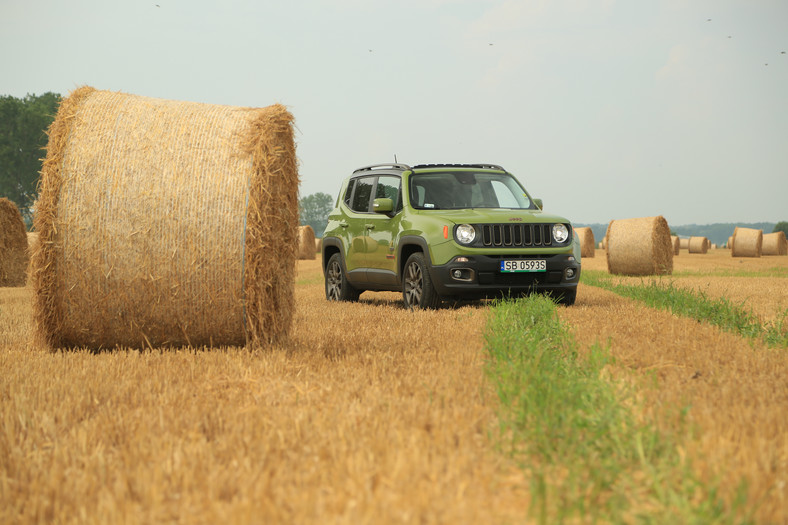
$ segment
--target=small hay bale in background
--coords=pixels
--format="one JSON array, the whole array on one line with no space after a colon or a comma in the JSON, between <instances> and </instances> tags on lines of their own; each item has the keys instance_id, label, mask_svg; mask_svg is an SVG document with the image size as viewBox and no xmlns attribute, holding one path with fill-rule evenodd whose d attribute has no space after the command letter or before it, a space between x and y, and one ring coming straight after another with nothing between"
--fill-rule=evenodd
<instances>
[{"instance_id":1,"label":"small hay bale in background","mask_svg":"<svg viewBox=\"0 0 788 525\"><path fill-rule=\"evenodd\" d=\"M322 238L316 238L315 241L315 250L316 254L321 252L322 250Z\"/></svg>"},{"instance_id":2,"label":"small hay bale in background","mask_svg":"<svg viewBox=\"0 0 788 525\"><path fill-rule=\"evenodd\" d=\"M779 256L788 255L788 241L783 231L778 231L772 233L763 235L762 250L762 255L777 255Z\"/></svg>"},{"instance_id":3,"label":"small hay bale in background","mask_svg":"<svg viewBox=\"0 0 788 525\"><path fill-rule=\"evenodd\" d=\"M680 249L687 250L689 249L689 238L680 238Z\"/></svg>"},{"instance_id":4,"label":"small hay bale in background","mask_svg":"<svg viewBox=\"0 0 788 525\"><path fill-rule=\"evenodd\" d=\"M688 244L688 249L689 253L696 254L705 254L708 252L709 240L705 237L698 236L690 237Z\"/></svg>"},{"instance_id":5,"label":"small hay bale in background","mask_svg":"<svg viewBox=\"0 0 788 525\"><path fill-rule=\"evenodd\" d=\"M298 259L305 260L314 259L316 258L315 243L315 236L314 231L311 226L307 225L299 226L298 253Z\"/></svg>"},{"instance_id":6,"label":"small hay bale in background","mask_svg":"<svg viewBox=\"0 0 788 525\"><path fill-rule=\"evenodd\" d=\"M680 251L680 238L677 236L671 236L671 241L674 255L679 255Z\"/></svg>"},{"instance_id":7,"label":"small hay bale in background","mask_svg":"<svg viewBox=\"0 0 788 525\"><path fill-rule=\"evenodd\" d=\"M661 216L654 217L636 218L611 221L608 227L608 238L607 261L608 270L611 274L628 275L640 275L671 274L673 266L673 247L670 237L670 230L666 220Z\"/></svg>"},{"instance_id":8,"label":"small hay bale in background","mask_svg":"<svg viewBox=\"0 0 788 525\"><path fill-rule=\"evenodd\" d=\"M733 246L731 253L733 257L761 257L762 252L763 234L762 230L758 229L745 228L741 227L736 227L734 231L732 244Z\"/></svg>"},{"instance_id":9,"label":"small hay bale in background","mask_svg":"<svg viewBox=\"0 0 788 525\"><path fill-rule=\"evenodd\" d=\"M581 249L581 258L590 257L588 258L593 258L595 253L595 242L593 233L590 227L581 227L573 229L578 237Z\"/></svg>"},{"instance_id":10,"label":"small hay bale in background","mask_svg":"<svg viewBox=\"0 0 788 525\"><path fill-rule=\"evenodd\" d=\"M21 214L15 203L6 198L0 198L0 287L20 287L25 286L29 261L27 233Z\"/></svg>"},{"instance_id":11,"label":"small hay bale in background","mask_svg":"<svg viewBox=\"0 0 788 525\"><path fill-rule=\"evenodd\" d=\"M729 236L727 244L727 248L729 249L732 249L733 241L733 236Z\"/></svg>"},{"instance_id":12,"label":"small hay bale in background","mask_svg":"<svg viewBox=\"0 0 788 525\"><path fill-rule=\"evenodd\" d=\"M294 281L298 218L298 177L291 115L281 104L257 109L157 99L82 87L63 100L50 130L34 223L40 242L33 258L34 314L38 339L52 347L112 348L118 347L255 345L284 339L291 329L294 306Z\"/></svg>"}]
</instances>

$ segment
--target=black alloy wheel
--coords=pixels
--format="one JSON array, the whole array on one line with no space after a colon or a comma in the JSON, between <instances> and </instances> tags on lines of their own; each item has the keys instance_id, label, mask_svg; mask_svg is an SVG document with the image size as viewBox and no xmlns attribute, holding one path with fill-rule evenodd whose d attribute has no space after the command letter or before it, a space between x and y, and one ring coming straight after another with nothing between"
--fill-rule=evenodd
<instances>
[{"instance_id":1,"label":"black alloy wheel","mask_svg":"<svg viewBox=\"0 0 788 525\"><path fill-rule=\"evenodd\" d=\"M335 253L329 260L325 274L325 289L326 299L330 301L354 301L358 300L360 294L347 280L343 267L340 253Z\"/></svg>"},{"instance_id":2,"label":"black alloy wheel","mask_svg":"<svg viewBox=\"0 0 788 525\"><path fill-rule=\"evenodd\" d=\"M406 306L410 309L436 309L440 303L440 298L435 289L430 276L423 254L418 252L411 255L408 259L405 266L403 277L403 299Z\"/></svg>"}]
</instances>

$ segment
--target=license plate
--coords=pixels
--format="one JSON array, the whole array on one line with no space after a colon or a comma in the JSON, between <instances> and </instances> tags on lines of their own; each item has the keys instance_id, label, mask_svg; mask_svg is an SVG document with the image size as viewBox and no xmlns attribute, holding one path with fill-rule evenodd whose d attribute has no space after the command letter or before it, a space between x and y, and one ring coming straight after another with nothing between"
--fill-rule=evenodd
<instances>
[{"instance_id":1,"label":"license plate","mask_svg":"<svg viewBox=\"0 0 788 525\"><path fill-rule=\"evenodd\" d=\"M502 260L500 264L500 271L505 273L514 272L546 272L546 260L542 259L519 259L517 260Z\"/></svg>"}]
</instances>

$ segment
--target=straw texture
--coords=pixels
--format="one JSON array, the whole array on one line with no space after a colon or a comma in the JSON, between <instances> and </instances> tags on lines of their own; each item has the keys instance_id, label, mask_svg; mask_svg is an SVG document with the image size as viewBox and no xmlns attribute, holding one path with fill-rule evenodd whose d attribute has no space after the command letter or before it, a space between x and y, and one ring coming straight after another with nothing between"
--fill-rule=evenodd
<instances>
[{"instance_id":1,"label":"straw texture","mask_svg":"<svg viewBox=\"0 0 788 525\"><path fill-rule=\"evenodd\" d=\"M762 251L763 235L762 230L758 229L745 228L741 227L736 227L733 236L733 246L731 252L732 257L761 257Z\"/></svg>"},{"instance_id":2,"label":"straw texture","mask_svg":"<svg viewBox=\"0 0 788 525\"><path fill-rule=\"evenodd\" d=\"M608 227L607 265L609 273L623 275L640 275L671 274L673 266L673 247L670 237L670 231L666 220L661 216L654 217L636 218L611 221Z\"/></svg>"},{"instance_id":3,"label":"straw texture","mask_svg":"<svg viewBox=\"0 0 788 525\"><path fill-rule=\"evenodd\" d=\"M671 240L673 248L673 251L674 255L679 255L680 251L680 238L677 236L671 236Z\"/></svg>"},{"instance_id":4,"label":"straw texture","mask_svg":"<svg viewBox=\"0 0 788 525\"><path fill-rule=\"evenodd\" d=\"M34 313L38 337L52 347L117 347L251 345L285 338L292 324L298 181L291 115L281 106L243 108L171 101L103 91L83 86L63 101L49 132L49 142L41 176L35 223L40 243L33 257L32 276L35 292Z\"/></svg>"},{"instance_id":5,"label":"straw texture","mask_svg":"<svg viewBox=\"0 0 788 525\"><path fill-rule=\"evenodd\" d=\"M311 260L316 258L316 243L314 231L311 226L307 225L299 226L298 255L298 259L305 260Z\"/></svg>"},{"instance_id":6,"label":"straw texture","mask_svg":"<svg viewBox=\"0 0 788 525\"><path fill-rule=\"evenodd\" d=\"M20 211L14 202L6 198L0 198L0 287L20 287L25 285L29 258L27 235L26 230Z\"/></svg>"},{"instance_id":7,"label":"straw texture","mask_svg":"<svg viewBox=\"0 0 788 525\"><path fill-rule=\"evenodd\" d=\"M762 250L762 255L788 255L788 241L783 231L779 231L772 233L763 235Z\"/></svg>"},{"instance_id":8,"label":"straw texture","mask_svg":"<svg viewBox=\"0 0 788 525\"><path fill-rule=\"evenodd\" d=\"M578 237L581 249L581 257L593 258L595 254L595 241L593 233L590 227L579 227L573 229Z\"/></svg>"},{"instance_id":9,"label":"straw texture","mask_svg":"<svg viewBox=\"0 0 788 525\"><path fill-rule=\"evenodd\" d=\"M689 253L698 254L706 254L710 246L710 241L705 237L698 236L694 236L689 238L688 249Z\"/></svg>"}]
</instances>

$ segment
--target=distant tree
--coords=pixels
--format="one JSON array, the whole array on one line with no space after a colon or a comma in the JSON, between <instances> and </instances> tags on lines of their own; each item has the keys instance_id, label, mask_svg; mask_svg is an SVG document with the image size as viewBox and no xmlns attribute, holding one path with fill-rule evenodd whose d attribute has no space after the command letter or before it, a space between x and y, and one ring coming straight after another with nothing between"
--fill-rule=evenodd
<instances>
[{"instance_id":1,"label":"distant tree","mask_svg":"<svg viewBox=\"0 0 788 525\"><path fill-rule=\"evenodd\" d=\"M316 237L322 237L327 225L327 220L330 213L333 208L333 199L329 194L319 192L301 198L299 202L299 207L300 225L310 225L315 233Z\"/></svg>"},{"instance_id":2,"label":"distant tree","mask_svg":"<svg viewBox=\"0 0 788 525\"><path fill-rule=\"evenodd\" d=\"M47 140L46 130L54 119L61 97L58 93L48 92L39 96L29 94L21 99L10 96L0 96L0 197L7 197L17 205L28 228L32 225L32 206L36 198L37 186Z\"/></svg>"},{"instance_id":3,"label":"distant tree","mask_svg":"<svg viewBox=\"0 0 788 525\"><path fill-rule=\"evenodd\" d=\"M777 232L780 231L784 232L787 237L788 235L788 221L779 221L775 226L773 232Z\"/></svg>"}]
</instances>

